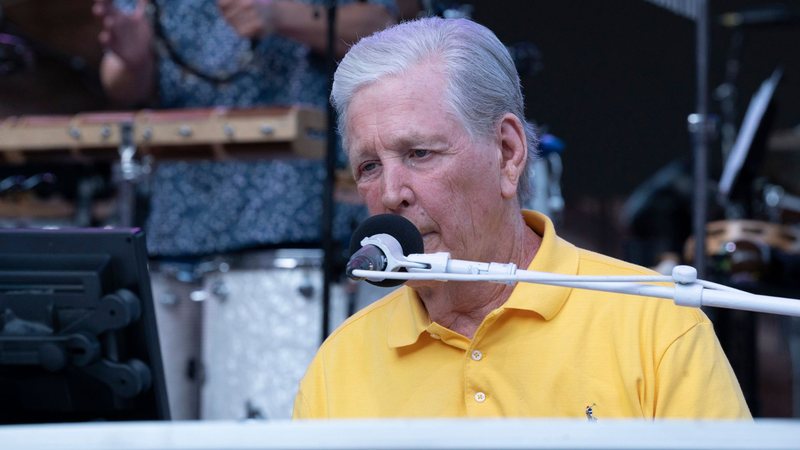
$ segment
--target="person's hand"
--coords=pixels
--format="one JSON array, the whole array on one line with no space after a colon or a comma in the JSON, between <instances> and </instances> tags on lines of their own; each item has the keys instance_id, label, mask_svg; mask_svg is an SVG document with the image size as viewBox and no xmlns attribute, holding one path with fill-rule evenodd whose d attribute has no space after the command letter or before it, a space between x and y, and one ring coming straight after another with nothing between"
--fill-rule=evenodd
<instances>
[{"instance_id":1,"label":"person's hand","mask_svg":"<svg viewBox=\"0 0 800 450\"><path fill-rule=\"evenodd\" d=\"M114 6L111 0L95 0L92 9L94 15L102 21L102 28L97 39L105 49L112 52L128 67L138 67L143 65L153 58L152 42L153 38L153 30L147 18L146 11L149 0L138 0L135 10L128 14L121 11Z\"/></svg>"},{"instance_id":2,"label":"person's hand","mask_svg":"<svg viewBox=\"0 0 800 450\"><path fill-rule=\"evenodd\" d=\"M275 32L277 13L275 0L218 0L218 5L223 17L228 23L239 35L249 38L257 38L264 37Z\"/></svg>"}]
</instances>

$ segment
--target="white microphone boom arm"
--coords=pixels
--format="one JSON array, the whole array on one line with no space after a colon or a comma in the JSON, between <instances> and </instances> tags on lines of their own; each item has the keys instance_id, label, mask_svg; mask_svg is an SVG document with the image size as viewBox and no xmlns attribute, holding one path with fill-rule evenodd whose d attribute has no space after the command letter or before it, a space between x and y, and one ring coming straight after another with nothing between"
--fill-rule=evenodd
<instances>
[{"instance_id":1,"label":"white microphone boom arm","mask_svg":"<svg viewBox=\"0 0 800 450\"><path fill-rule=\"evenodd\" d=\"M515 264L486 263L451 259L448 252L402 256L402 251L391 247L392 239L385 239L389 235L378 235L362 240L362 245L370 244L380 247L386 255L387 266L385 271L354 270L351 276L376 281L388 279L409 280L466 281L496 282L510 284L526 282L661 298L671 299L678 305L696 307L707 306L727 308L800 317L800 300L788 298L758 295L699 279L695 268L683 265L675 267L671 276L578 276L522 270L518 270ZM648 284L652 282L673 283L673 287ZM397 272L403 268L408 272ZM383 239L372 239L379 236Z\"/></svg>"}]
</instances>

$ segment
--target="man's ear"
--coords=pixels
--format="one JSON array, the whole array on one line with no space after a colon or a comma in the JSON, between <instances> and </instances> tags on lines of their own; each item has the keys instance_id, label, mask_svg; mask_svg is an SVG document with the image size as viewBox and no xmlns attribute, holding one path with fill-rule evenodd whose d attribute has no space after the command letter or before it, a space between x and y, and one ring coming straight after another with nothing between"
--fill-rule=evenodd
<instances>
[{"instance_id":1,"label":"man's ear","mask_svg":"<svg viewBox=\"0 0 800 450\"><path fill-rule=\"evenodd\" d=\"M500 145L501 193L504 199L509 199L513 198L517 195L519 186L519 181L526 166L527 154L527 140L525 136L524 126L520 119L515 115L507 112L501 119L498 126L499 142Z\"/></svg>"}]
</instances>

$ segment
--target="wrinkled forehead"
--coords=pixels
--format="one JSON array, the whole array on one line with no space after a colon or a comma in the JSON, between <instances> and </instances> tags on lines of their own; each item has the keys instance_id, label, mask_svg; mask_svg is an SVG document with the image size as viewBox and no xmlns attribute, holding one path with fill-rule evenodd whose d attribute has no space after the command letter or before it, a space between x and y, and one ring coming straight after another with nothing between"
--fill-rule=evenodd
<instances>
[{"instance_id":1,"label":"wrinkled forehead","mask_svg":"<svg viewBox=\"0 0 800 450\"><path fill-rule=\"evenodd\" d=\"M440 55L428 55L403 68L377 74L375 78L360 84L351 93L342 113L345 118L345 123L340 123L340 129L346 142L348 137L347 120L352 113L353 105L359 97L363 97L365 92L384 85L390 85L394 87L385 96L387 101L395 101L411 95L423 87L435 84L443 95L442 100L449 91L449 78L445 62Z\"/></svg>"},{"instance_id":2,"label":"wrinkled forehead","mask_svg":"<svg viewBox=\"0 0 800 450\"><path fill-rule=\"evenodd\" d=\"M347 134L346 149L351 161L355 155L374 152L378 149L391 150L400 150L417 147L436 148L444 147L453 139L453 135L461 133L465 130L457 116L450 109L444 97L443 88L444 80L427 77L423 74L409 74L408 76L390 78L366 87L353 96L345 126Z\"/></svg>"}]
</instances>

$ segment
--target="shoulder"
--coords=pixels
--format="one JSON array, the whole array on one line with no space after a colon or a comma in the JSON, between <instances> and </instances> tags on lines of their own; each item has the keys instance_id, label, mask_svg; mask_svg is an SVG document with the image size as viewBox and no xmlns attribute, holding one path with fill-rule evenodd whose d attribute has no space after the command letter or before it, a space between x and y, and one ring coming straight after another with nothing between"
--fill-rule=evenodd
<instances>
[{"instance_id":1,"label":"shoulder","mask_svg":"<svg viewBox=\"0 0 800 450\"><path fill-rule=\"evenodd\" d=\"M404 288L399 288L389 293L380 299L363 308L348 318L338 327L331 334L325 341L320 349L321 352L337 347L354 343L367 336L373 341L378 334L385 336L393 313L398 304L405 300Z\"/></svg>"},{"instance_id":2,"label":"shoulder","mask_svg":"<svg viewBox=\"0 0 800 450\"><path fill-rule=\"evenodd\" d=\"M660 330L671 330L679 334L683 333L697 325L702 324L711 325L708 317L698 308L679 306L671 299L622 294L604 294L603 297L616 297L610 300L612 304L607 306L619 313L629 316L635 316ZM579 257L579 267L578 271L580 275L639 276L656 275L660 274L648 268L584 249L578 249ZM669 283L659 283L669 287Z\"/></svg>"},{"instance_id":3,"label":"shoulder","mask_svg":"<svg viewBox=\"0 0 800 450\"><path fill-rule=\"evenodd\" d=\"M607 275L658 275L658 273L648 268L592 251L581 248L578 248L580 263L579 271L583 274L586 272L600 272Z\"/></svg>"}]
</instances>

